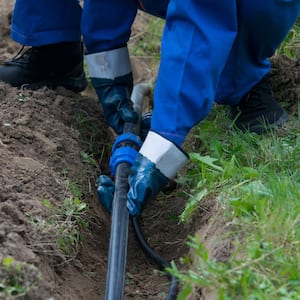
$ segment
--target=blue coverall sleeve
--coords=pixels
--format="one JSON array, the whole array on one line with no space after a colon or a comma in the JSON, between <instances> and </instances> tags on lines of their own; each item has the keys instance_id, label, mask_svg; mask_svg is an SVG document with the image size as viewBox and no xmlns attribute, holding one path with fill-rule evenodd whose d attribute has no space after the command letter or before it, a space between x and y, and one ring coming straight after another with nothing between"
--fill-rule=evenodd
<instances>
[{"instance_id":1,"label":"blue coverall sleeve","mask_svg":"<svg viewBox=\"0 0 300 300\"><path fill-rule=\"evenodd\" d=\"M151 129L180 146L191 128L208 114L213 104L219 77L229 54L237 32L237 22L235 1L231 1L229 6L227 1L199 0L171 0L169 4L162 41L161 52L161 61L154 93L154 109Z\"/></svg>"}]
</instances>

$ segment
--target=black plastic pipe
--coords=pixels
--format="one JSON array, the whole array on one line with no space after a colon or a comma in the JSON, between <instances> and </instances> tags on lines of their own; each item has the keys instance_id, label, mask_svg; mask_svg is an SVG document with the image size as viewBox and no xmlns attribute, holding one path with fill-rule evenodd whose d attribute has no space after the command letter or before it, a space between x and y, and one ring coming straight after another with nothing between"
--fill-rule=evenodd
<instances>
[{"instance_id":1,"label":"black plastic pipe","mask_svg":"<svg viewBox=\"0 0 300 300\"><path fill-rule=\"evenodd\" d=\"M132 224L136 238L138 241L143 251L152 259L162 268L164 269L168 267L171 267L171 264L152 249L145 239L143 234L140 228L137 217L132 217ZM175 300L177 296L178 290L178 280L175 276L169 275L168 276L171 282L168 293L166 300Z\"/></svg>"},{"instance_id":2,"label":"black plastic pipe","mask_svg":"<svg viewBox=\"0 0 300 300\"><path fill-rule=\"evenodd\" d=\"M126 204L127 200L128 184L128 178L130 171L130 165L127 163L121 163L117 166L115 180L115 189L112 207L112 220L110 238L107 274L106 281L105 300L120 300L124 299L125 280L127 252L129 215ZM141 118L143 103L144 98L150 91L150 87L146 84L141 83L134 86L131 97L134 109ZM129 132L139 135L140 125L140 120L138 120L137 124L130 123L126 123L124 129L124 133Z\"/></svg>"}]
</instances>

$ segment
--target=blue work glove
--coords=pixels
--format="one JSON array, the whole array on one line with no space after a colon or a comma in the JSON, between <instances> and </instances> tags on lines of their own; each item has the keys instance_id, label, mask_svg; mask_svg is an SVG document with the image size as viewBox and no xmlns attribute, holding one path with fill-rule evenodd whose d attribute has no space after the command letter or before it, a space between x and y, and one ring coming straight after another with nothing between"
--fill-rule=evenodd
<instances>
[{"instance_id":1,"label":"blue work glove","mask_svg":"<svg viewBox=\"0 0 300 300\"><path fill-rule=\"evenodd\" d=\"M114 194L115 189L115 185L111 178L106 175L100 175L98 179L97 193L98 199L101 205L110 213L111 213L112 209L112 205Z\"/></svg>"},{"instance_id":2,"label":"blue work glove","mask_svg":"<svg viewBox=\"0 0 300 300\"><path fill-rule=\"evenodd\" d=\"M130 122L135 123L138 119L137 113L133 110L132 103L130 99L131 87L130 81L133 75L129 74L124 76L116 78L114 80L94 78L91 79L93 85L99 98L103 111L105 120L110 127L112 127L117 134L121 134L123 131L125 122Z\"/></svg>"},{"instance_id":3,"label":"blue work glove","mask_svg":"<svg viewBox=\"0 0 300 300\"><path fill-rule=\"evenodd\" d=\"M166 186L169 180L174 177L179 169L181 169L188 159L187 155L178 147L170 141L158 134L151 131L150 130L141 148L137 157L131 168L132 172L128 179L129 183L129 191L127 197L127 207L131 215L139 215L146 206L149 201L156 197L161 190Z\"/></svg>"},{"instance_id":4,"label":"blue work glove","mask_svg":"<svg viewBox=\"0 0 300 300\"><path fill-rule=\"evenodd\" d=\"M164 175L156 168L155 164L145 157L139 153L138 156L131 169L132 173L128 178L130 189L128 193L127 203L127 207L131 215L139 215L146 206L149 201L157 196L157 195L163 188L168 183L169 179Z\"/></svg>"},{"instance_id":5,"label":"blue work glove","mask_svg":"<svg viewBox=\"0 0 300 300\"><path fill-rule=\"evenodd\" d=\"M100 101L107 124L112 127L117 134L121 134L123 131L125 121L135 123L138 119L138 115L133 109L132 102L130 98L133 86L133 79L127 46L122 48L96 53L86 55L86 59L89 73L93 87L94 87Z\"/></svg>"}]
</instances>

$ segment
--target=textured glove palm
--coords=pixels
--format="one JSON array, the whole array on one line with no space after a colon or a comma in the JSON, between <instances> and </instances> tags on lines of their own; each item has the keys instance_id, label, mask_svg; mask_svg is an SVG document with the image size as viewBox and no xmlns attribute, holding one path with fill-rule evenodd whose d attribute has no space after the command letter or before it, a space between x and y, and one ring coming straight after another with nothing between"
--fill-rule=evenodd
<instances>
[{"instance_id":1,"label":"textured glove palm","mask_svg":"<svg viewBox=\"0 0 300 300\"><path fill-rule=\"evenodd\" d=\"M131 168L132 172L128 179L130 188L128 193L127 200L127 207L131 215L139 215L145 207L147 203L157 195L165 186L169 182L168 178L161 173L159 169L156 168L155 164L148 159L146 157L139 153L134 163Z\"/></svg>"},{"instance_id":2,"label":"textured glove palm","mask_svg":"<svg viewBox=\"0 0 300 300\"><path fill-rule=\"evenodd\" d=\"M117 134L121 134L123 131L125 121L126 122L131 122L135 123L138 119L137 113L133 111L132 103L130 99L130 95L132 90L132 73L121 76L114 79L96 78L91 78L92 83L95 89L101 103L105 119L109 126L113 128Z\"/></svg>"}]
</instances>

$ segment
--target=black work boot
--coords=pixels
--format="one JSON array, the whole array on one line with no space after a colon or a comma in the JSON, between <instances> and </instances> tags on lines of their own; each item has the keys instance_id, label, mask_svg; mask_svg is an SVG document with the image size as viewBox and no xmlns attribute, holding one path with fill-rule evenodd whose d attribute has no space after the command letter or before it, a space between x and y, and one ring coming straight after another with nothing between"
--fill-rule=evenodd
<instances>
[{"instance_id":1,"label":"black work boot","mask_svg":"<svg viewBox=\"0 0 300 300\"><path fill-rule=\"evenodd\" d=\"M288 115L286 111L281 107L273 95L271 84L265 76L261 81L254 86L241 100L237 106L231 106L231 116L234 121L235 119L235 124L240 130L245 131L253 132L258 134L262 134L272 129L279 127L288 120Z\"/></svg>"},{"instance_id":2,"label":"black work boot","mask_svg":"<svg viewBox=\"0 0 300 300\"><path fill-rule=\"evenodd\" d=\"M64 42L61 43L29 48L25 51L24 46L13 59L4 63L4 65L0 67L0 81L8 83L15 87L23 87L29 89L37 89L43 86L55 89L58 86L62 86L75 92L83 91L86 87L87 83L83 67L83 48L81 42Z\"/></svg>"}]
</instances>

